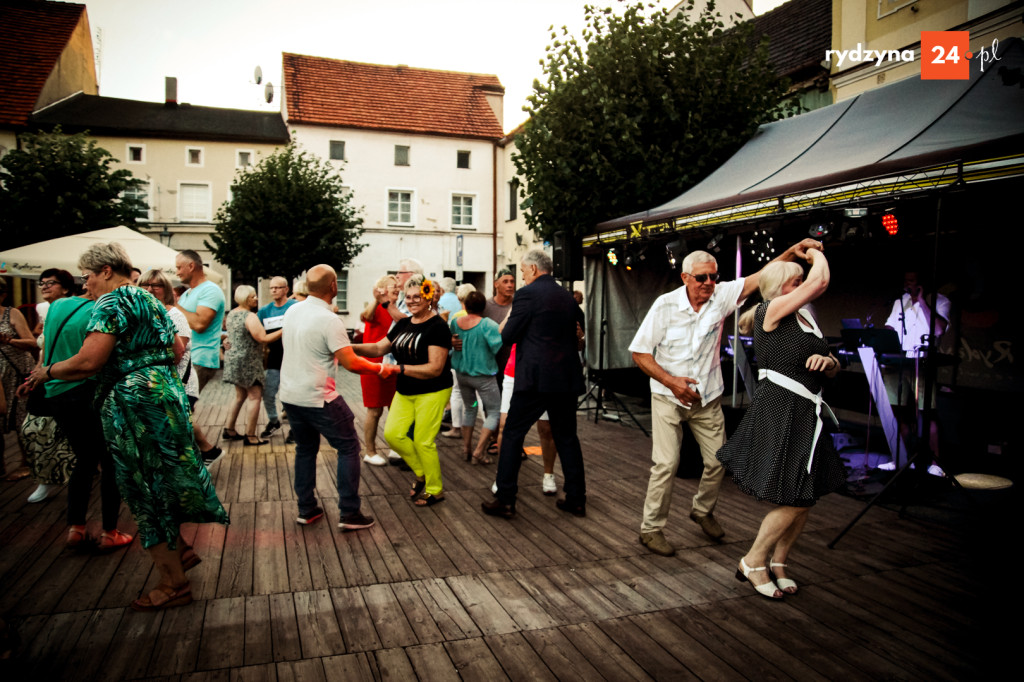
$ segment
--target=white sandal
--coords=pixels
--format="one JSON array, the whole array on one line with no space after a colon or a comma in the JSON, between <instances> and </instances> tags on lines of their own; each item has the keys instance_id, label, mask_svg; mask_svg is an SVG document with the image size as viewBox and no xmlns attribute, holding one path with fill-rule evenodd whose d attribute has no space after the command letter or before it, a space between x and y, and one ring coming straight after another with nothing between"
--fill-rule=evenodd
<instances>
[{"instance_id":1,"label":"white sandal","mask_svg":"<svg viewBox=\"0 0 1024 682\"><path fill-rule=\"evenodd\" d=\"M736 575L737 580L750 582L750 583L758 593L767 598L775 600L782 599L782 593L777 587L775 583L770 580L769 582L761 585L754 585L749 579L749 573L759 571L768 571L765 566L752 568L746 565L745 560L742 556L740 564L742 570L737 570ZM775 596L777 592L779 596Z\"/></svg>"},{"instance_id":2,"label":"white sandal","mask_svg":"<svg viewBox=\"0 0 1024 682\"><path fill-rule=\"evenodd\" d=\"M788 589L792 588L792 592L788 592L787 594L795 594L797 590L797 583L791 579L783 577L777 577L772 569L779 567L786 568L788 564L776 562L769 560L769 577L773 579L781 590L784 592Z\"/></svg>"}]
</instances>

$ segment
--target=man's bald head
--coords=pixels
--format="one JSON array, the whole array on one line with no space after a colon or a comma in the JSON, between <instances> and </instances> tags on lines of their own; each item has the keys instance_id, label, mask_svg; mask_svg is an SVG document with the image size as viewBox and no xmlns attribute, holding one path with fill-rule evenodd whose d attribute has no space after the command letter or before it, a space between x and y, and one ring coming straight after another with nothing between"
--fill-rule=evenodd
<instances>
[{"instance_id":1,"label":"man's bald head","mask_svg":"<svg viewBox=\"0 0 1024 682\"><path fill-rule=\"evenodd\" d=\"M306 279L307 285L310 295L319 298L328 302L332 302L335 295L336 279L336 273L333 267L325 264L320 264L309 269Z\"/></svg>"}]
</instances>

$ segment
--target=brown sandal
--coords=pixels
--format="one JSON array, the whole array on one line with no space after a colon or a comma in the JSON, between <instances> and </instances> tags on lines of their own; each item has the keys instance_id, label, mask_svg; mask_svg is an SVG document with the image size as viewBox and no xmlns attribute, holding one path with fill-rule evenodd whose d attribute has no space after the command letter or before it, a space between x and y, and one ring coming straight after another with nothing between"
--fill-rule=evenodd
<instances>
[{"instance_id":1,"label":"brown sandal","mask_svg":"<svg viewBox=\"0 0 1024 682\"><path fill-rule=\"evenodd\" d=\"M475 453L473 453L472 456L471 464L476 465L487 465L492 464L492 459L485 454L479 456Z\"/></svg>"},{"instance_id":2,"label":"brown sandal","mask_svg":"<svg viewBox=\"0 0 1024 682\"><path fill-rule=\"evenodd\" d=\"M190 584L186 583L178 589L168 585L158 585L147 595L133 601L131 605L133 610L143 612L151 612L190 604L193 600ZM153 599L153 595L161 595L163 599Z\"/></svg>"}]
</instances>

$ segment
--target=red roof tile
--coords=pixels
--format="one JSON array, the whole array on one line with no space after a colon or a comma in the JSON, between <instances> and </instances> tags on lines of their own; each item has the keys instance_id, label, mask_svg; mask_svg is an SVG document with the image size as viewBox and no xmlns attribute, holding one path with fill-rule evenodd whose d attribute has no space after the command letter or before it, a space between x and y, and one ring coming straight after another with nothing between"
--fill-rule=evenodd
<instances>
[{"instance_id":1,"label":"red roof tile","mask_svg":"<svg viewBox=\"0 0 1024 682\"><path fill-rule=\"evenodd\" d=\"M26 124L46 81L67 44L85 9L85 5L59 2L44 2L24 0L4 0L0 5L0 125L19 126Z\"/></svg>"},{"instance_id":2,"label":"red roof tile","mask_svg":"<svg viewBox=\"0 0 1024 682\"><path fill-rule=\"evenodd\" d=\"M485 92L504 93L497 76L369 64L285 53L283 57L284 86L289 125L298 123L496 140L503 136L499 122L486 99Z\"/></svg>"}]
</instances>

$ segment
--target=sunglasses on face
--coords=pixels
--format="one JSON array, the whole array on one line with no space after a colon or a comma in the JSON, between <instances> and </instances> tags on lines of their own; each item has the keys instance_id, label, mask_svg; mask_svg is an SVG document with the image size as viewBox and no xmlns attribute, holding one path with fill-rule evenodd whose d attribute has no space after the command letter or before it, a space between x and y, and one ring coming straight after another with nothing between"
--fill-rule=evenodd
<instances>
[{"instance_id":1,"label":"sunglasses on face","mask_svg":"<svg viewBox=\"0 0 1024 682\"><path fill-rule=\"evenodd\" d=\"M696 275L687 273L691 277L697 281L697 282L702 284L706 282L709 278L712 283L717 283L720 279L720 273L700 274Z\"/></svg>"}]
</instances>

